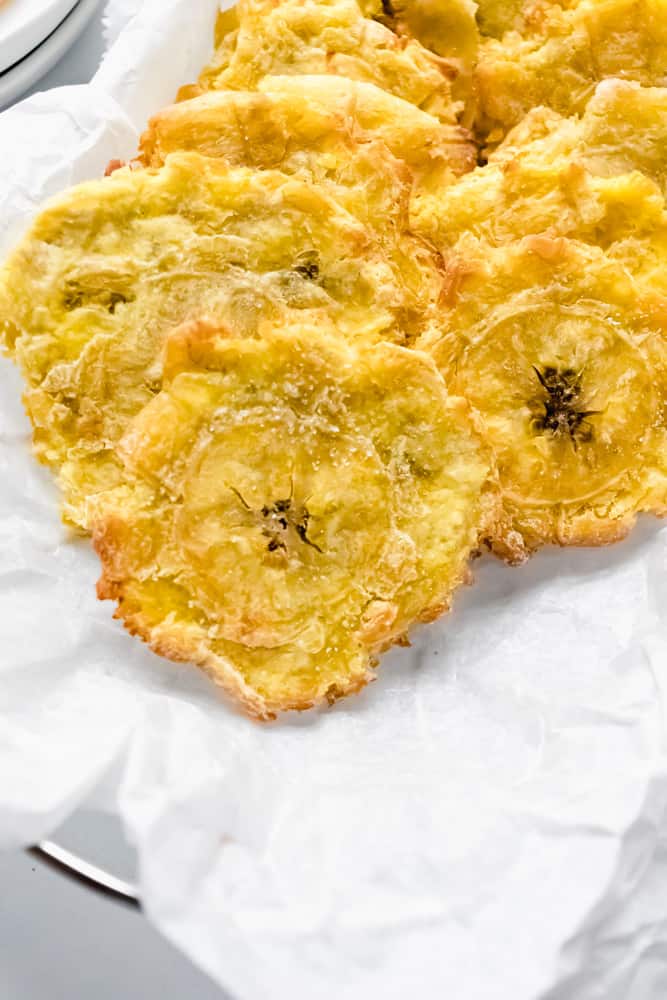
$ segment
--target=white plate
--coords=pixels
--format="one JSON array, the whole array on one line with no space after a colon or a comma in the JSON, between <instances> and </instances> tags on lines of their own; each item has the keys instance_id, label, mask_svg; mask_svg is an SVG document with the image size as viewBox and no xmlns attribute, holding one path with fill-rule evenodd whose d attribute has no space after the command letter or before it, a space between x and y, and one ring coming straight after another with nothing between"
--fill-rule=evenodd
<instances>
[{"instance_id":1,"label":"white plate","mask_svg":"<svg viewBox=\"0 0 667 1000\"><path fill-rule=\"evenodd\" d=\"M99 0L79 0L71 11L42 44L11 68L0 74L0 108L6 107L19 97L52 68L71 46L89 23L99 4ZM9 0L10 3L20 3L24 0Z\"/></svg>"},{"instance_id":2,"label":"white plate","mask_svg":"<svg viewBox=\"0 0 667 1000\"><path fill-rule=\"evenodd\" d=\"M76 0L4 0L0 5L0 73L17 63L37 47L54 31L76 4Z\"/></svg>"}]
</instances>

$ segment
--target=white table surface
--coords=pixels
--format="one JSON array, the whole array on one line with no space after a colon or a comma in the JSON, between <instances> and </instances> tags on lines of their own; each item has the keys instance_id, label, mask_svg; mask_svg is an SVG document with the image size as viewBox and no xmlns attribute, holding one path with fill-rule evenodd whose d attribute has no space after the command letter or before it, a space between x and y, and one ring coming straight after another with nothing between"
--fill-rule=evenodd
<instances>
[{"instance_id":1,"label":"white table surface","mask_svg":"<svg viewBox=\"0 0 667 1000\"><path fill-rule=\"evenodd\" d=\"M22 852L0 854L0 1000L223 1000L224 994L151 928L142 916L100 897L54 873ZM105 863L119 876L132 877L132 855L116 825L94 814L83 814L68 824L62 838L65 845L100 863ZM62 85L87 82L95 72L103 51L100 11L70 52L30 93Z\"/></svg>"}]
</instances>

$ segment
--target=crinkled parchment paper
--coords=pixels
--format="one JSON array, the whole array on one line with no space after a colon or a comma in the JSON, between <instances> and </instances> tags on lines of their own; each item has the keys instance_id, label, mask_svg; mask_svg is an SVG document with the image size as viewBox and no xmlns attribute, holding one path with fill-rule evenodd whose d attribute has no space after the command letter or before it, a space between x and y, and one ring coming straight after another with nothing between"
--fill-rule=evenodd
<instances>
[{"instance_id":1,"label":"crinkled parchment paper","mask_svg":"<svg viewBox=\"0 0 667 1000\"><path fill-rule=\"evenodd\" d=\"M402 1000L413 993L427 1000L664 1000L667 994L666 530L646 519L627 543L601 551L544 552L522 569L508 569L487 558L476 565L476 585L460 594L450 617L415 633L413 648L389 654L372 688L326 711L259 727L234 713L196 670L157 659L112 621L112 605L95 602L96 559L85 542L72 542L58 521L56 489L31 456L18 375L4 360L0 367L0 841L5 847L26 844L45 834L88 798L103 779L138 853L147 917L235 996L243 999ZM99 175L110 158L131 155L145 118L172 98L179 84L192 79L208 54L216 0L113 0L108 16L112 48L93 84L39 95L0 116L0 249L5 252L44 197L78 180Z\"/></svg>"}]
</instances>

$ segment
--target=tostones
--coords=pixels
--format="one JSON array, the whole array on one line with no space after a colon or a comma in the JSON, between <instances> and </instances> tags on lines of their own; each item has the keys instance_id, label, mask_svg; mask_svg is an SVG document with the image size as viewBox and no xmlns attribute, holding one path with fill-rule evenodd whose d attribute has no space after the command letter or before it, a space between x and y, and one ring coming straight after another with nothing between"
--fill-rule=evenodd
<instances>
[{"instance_id":1,"label":"tostones","mask_svg":"<svg viewBox=\"0 0 667 1000\"><path fill-rule=\"evenodd\" d=\"M667 88L649 88L616 79L602 82L581 117L566 118L546 108L534 109L512 130L484 167L478 167L429 203L430 218L425 215L423 227L440 246L452 246L467 232L498 246L532 233L569 236L622 254L624 240L647 240L664 227L667 186ZM628 256L629 267L638 264L634 248Z\"/></svg>"},{"instance_id":2,"label":"tostones","mask_svg":"<svg viewBox=\"0 0 667 1000\"><path fill-rule=\"evenodd\" d=\"M459 69L456 63L432 52L411 36L398 34L384 23L385 15L379 20L364 16L356 0L241 0L233 14L224 12L217 35L218 44L212 61L202 72L196 86L182 88L180 98L188 98L207 90L255 90L264 76L318 74L336 75L374 84L446 122L455 123L463 111L463 103L455 94Z\"/></svg>"},{"instance_id":3,"label":"tostones","mask_svg":"<svg viewBox=\"0 0 667 1000\"><path fill-rule=\"evenodd\" d=\"M465 579L468 558L496 513L489 453L474 428L467 402L450 397L430 357L393 345L355 346L306 325L267 330L257 339L238 339L208 322L194 322L175 332L167 341L163 389L129 424L117 447L126 469L125 484L98 496L93 503L93 536L103 566L98 595L118 601L117 618L164 656L200 665L256 718L267 719L284 709L303 709L360 690L374 675L377 653L404 639L412 622L433 620L447 608L454 589Z\"/></svg>"},{"instance_id":4,"label":"tostones","mask_svg":"<svg viewBox=\"0 0 667 1000\"><path fill-rule=\"evenodd\" d=\"M475 150L468 132L458 126L446 124L371 84L323 75L296 77L269 77L259 82L259 92L216 91L167 107L152 118L141 140L139 164L154 167L162 165L167 154L182 149L224 159L226 163L263 169L279 169L328 186L346 208L369 224L386 230L388 219L401 211L409 189L413 223L434 212L443 189L475 165Z\"/></svg>"},{"instance_id":5,"label":"tostones","mask_svg":"<svg viewBox=\"0 0 667 1000\"><path fill-rule=\"evenodd\" d=\"M486 38L481 45L476 80L480 111L479 129L494 144L532 108L543 105L568 116L582 112L599 81L613 76L652 86L667 86L667 0L580 0L565 8L556 3L522 34L509 32L502 39Z\"/></svg>"},{"instance_id":6,"label":"tostones","mask_svg":"<svg viewBox=\"0 0 667 1000\"><path fill-rule=\"evenodd\" d=\"M114 483L119 475L114 446L128 422L161 388L163 338L176 324L202 312L223 323L236 336L257 336L263 322L297 317L324 326L333 322L342 337L412 343L432 319L443 287L438 259L424 243L382 241L320 188L279 172L234 168L190 152L170 155L161 170L119 170L104 180L82 184L54 200L37 218L30 232L0 272L0 338L19 363L29 386L24 400L35 429L35 449L39 458L59 471L68 520L85 527L88 496Z\"/></svg>"},{"instance_id":7,"label":"tostones","mask_svg":"<svg viewBox=\"0 0 667 1000\"><path fill-rule=\"evenodd\" d=\"M422 346L431 350L451 391L466 397L480 415L496 456L504 511L493 545L499 553L516 562L541 544L598 545L620 540L631 528L638 512L667 513L667 441L665 428L667 381L666 300L643 288L601 250L566 240L537 236L508 247L492 249L469 238L461 241L449 263L458 272L450 287L449 309L443 313L444 334Z\"/></svg>"}]
</instances>

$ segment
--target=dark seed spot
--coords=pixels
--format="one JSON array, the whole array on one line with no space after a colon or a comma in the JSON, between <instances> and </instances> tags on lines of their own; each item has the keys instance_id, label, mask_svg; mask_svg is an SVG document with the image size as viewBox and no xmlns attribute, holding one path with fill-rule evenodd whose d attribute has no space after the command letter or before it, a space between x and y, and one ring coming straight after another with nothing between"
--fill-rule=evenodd
<instances>
[{"instance_id":1,"label":"dark seed spot","mask_svg":"<svg viewBox=\"0 0 667 1000\"><path fill-rule=\"evenodd\" d=\"M601 411L581 409L582 386L580 373L571 368L559 369L553 366L546 366L541 370L534 366L534 372L544 392L529 403L532 413L531 426L536 433L548 433L555 437L568 437L576 450L578 444L590 442L593 438L594 430L588 419Z\"/></svg>"},{"instance_id":2,"label":"dark seed spot","mask_svg":"<svg viewBox=\"0 0 667 1000\"><path fill-rule=\"evenodd\" d=\"M110 296L108 310L111 314L115 313L117 305L124 304L128 301L126 297L120 293L113 292Z\"/></svg>"},{"instance_id":3,"label":"dark seed spot","mask_svg":"<svg viewBox=\"0 0 667 1000\"><path fill-rule=\"evenodd\" d=\"M292 497L285 499L279 500L270 505L264 505L260 511L263 518L272 520L272 526L263 528L263 534L270 539L269 550L274 552L277 547L286 549L286 545L280 538L279 529L286 533L291 526L301 541L321 553L322 549L308 538L308 526L310 519L310 515L306 507L298 520L292 509Z\"/></svg>"},{"instance_id":4,"label":"dark seed spot","mask_svg":"<svg viewBox=\"0 0 667 1000\"><path fill-rule=\"evenodd\" d=\"M319 278L320 271L318 263L315 261L309 261L309 262L295 266L294 271L302 277L308 280L314 281Z\"/></svg>"},{"instance_id":5,"label":"dark seed spot","mask_svg":"<svg viewBox=\"0 0 667 1000\"><path fill-rule=\"evenodd\" d=\"M309 539L307 534L310 517L309 511L305 510L301 519L295 526L295 529L299 537L304 543L313 548L320 553L322 553L322 549L315 543Z\"/></svg>"}]
</instances>

